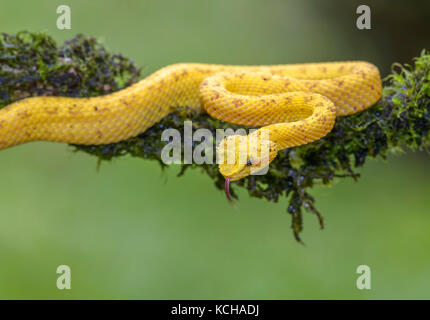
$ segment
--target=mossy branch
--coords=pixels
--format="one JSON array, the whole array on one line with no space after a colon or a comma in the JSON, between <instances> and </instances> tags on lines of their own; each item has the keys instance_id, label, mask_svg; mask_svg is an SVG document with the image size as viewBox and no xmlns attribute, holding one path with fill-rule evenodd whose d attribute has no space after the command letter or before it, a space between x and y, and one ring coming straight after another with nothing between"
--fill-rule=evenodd
<instances>
[{"instance_id":1,"label":"mossy branch","mask_svg":"<svg viewBox=\"0 0 430 320\"><path fill-rule=\"evenodd\" d=\"M411 150L424 149L430 145L430 54L424 50L412 66L393 65L393 71L386 79L381 101L370 109L355 115L338 118L332 131L324 138L309 144L282 151L271 165L268 174L261 176L250 176L235 183L239 187L247 189L250 196L277 202L283 196L289 197L288 213L292 215L292 228L295 238L300 241L299 234L303 228L303 209L316 215L323 228L323 220L315 205L315 201L308 191L316 184L329 185L336 178L359 178L356 168L363 166L367 158L386 158L390 152L397 152L406 148ZM47 95L70 96L95 96L113 92L138 80L140 76L140 69L136 67L133 61L120 55L112 54L93 38L87 38L80 35L58 46L49 35L23 32L15 35L3 34L0 40L0 107L27 96ZM217 128L240 128L205 115L191 112L183 106L178 106L177 111L168 116L141 135L118 143L96 146L75 145L76 149L96 156L102 161L126 155L156 160L164 167L160 155L165 143L160 140L161 132L168 127L182 130L184 121L192 120L194 129L207 128L214 133ZM179 176L183 175L188 168L199 168L212 178L217 188L223 189L224 180L215 165L182 164ZM236 197L233 188L232 195Z\"/></svg>"}]
</instances>

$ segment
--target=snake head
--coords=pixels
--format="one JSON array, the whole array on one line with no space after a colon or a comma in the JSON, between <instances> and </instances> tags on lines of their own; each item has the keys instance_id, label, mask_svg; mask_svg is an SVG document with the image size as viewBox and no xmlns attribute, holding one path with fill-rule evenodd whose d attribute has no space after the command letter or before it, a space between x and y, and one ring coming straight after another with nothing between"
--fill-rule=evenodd
<instances>
[{"instance_id":1,"label":"snake head","mask_svg":"<svg viewBox=\"0 0 430 320\"><path fill-rule=\"evenodd\" d=\"M252 174L258 175L263 174L264 170L276 156L279 149L276 144L268 139L262 139L258 129L253 133L246 136L236 135L232 135L225 138L220 142L217 148L217 157L219 164L219 171L226 178L225 187L226 197L231 201L230 193L229 190L230 182L238 180Z\"/></svg>"}]
</instances>

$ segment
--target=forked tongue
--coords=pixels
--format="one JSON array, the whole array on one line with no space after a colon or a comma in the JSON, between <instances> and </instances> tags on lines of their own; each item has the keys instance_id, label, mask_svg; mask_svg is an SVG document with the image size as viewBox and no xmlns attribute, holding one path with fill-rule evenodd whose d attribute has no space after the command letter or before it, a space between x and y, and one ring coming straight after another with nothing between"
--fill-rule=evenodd
<instances>
[{"instance_id":1,"label":"forked tongue","mask_svg":"<svg viewBox=\"0 0 430 320\"><path fill-rule=\"evenodd\" d=\"M225 193L227 197L227 198L231 203L232 201L232 199L230 193L230 179L232 178L227 178L229 177L225 178Z\"/></svg>"}]
</instances>

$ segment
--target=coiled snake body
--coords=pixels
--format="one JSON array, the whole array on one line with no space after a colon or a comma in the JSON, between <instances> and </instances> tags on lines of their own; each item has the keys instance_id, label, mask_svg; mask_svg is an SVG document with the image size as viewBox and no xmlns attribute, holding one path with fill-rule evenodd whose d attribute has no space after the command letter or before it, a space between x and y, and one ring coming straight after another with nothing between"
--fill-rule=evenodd
<instances>
[{"instance_id":1,"label":"coiled snake body","mask_svg":"<svg viewBox=\"0 0 430 320\"><path fill-rule=\"evenodd\" d=\"M165 67L139 82L122 90L105 96L86 98L48 97L32 97L15 102L0 110L0 149L36 140L42 140L89 145L113 143L138 135L172 112L174 107L185 106L208 113L212 116L225 121L248 126L258 126L268 130L270 141L270 162L279 150L307 143L321 138L331 131L336 116L344 116L358 112L374 104L381 97L382 87L379 72L375 66L366 62L333 62L324 63L263 66L237 66L198 64L177 64ZM220 164L220 171L229 181L239 179L249 174L250 167L254 166L248 153L246 163Z\"/></svg>"}]
</instances>

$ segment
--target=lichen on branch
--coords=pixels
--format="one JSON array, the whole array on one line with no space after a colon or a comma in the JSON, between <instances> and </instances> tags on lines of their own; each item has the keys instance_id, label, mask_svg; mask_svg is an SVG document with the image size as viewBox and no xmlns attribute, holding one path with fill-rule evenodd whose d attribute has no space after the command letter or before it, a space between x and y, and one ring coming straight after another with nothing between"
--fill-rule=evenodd
<instances>
[{"instance_id":1,"label":"lichen on branch","mask_svg":"<svg viewBox=\"0 0 430 320\"><path fill-rule=\"evenodd\" d=\"M299 235L303 228L303 210L316 214L323 228L323 220L309 191L315 185L330 185L334 179L351 178L358 180L357 168L363 166L367 158L386 158L389 153L405 149L415 150L427 148L430 143L430 54L424 50L411 67L393 64L393 71L384 81L383 97L375 106L352 116L337 118L333 130L325 137L315 142L281 151L276 159L272 162L268 174L260 176L251 176L233 183L232 197L237 197L234 187L245 188L252 197L264 198L276 202L282 197L289 197L288 213L292 216L293 235L300 241ZM80 35L58 46L53 39L46 34L22 32L15 35L3 34L0 40L0 108L23 97L43 95L72 96L95 96L109 93L136 82L140 76L140 71L131 59L108 52L97 40ZM184 121L191 120L194 129L207 128L215 135L215 129L237 128L248 128L224 122L189 110L184 106L176 106L177 110L140 135L118 143L95 146L74 145L75 149L94 155L103 161L126 155L159 161L162 168L161 151L167 142L161 141L161 132L167 128L183 129ZM211 178L217 188L223 189L224 180L215 164L181 164L180 177L190 168L199 168Z\"/></svg>"}]
</instances>

